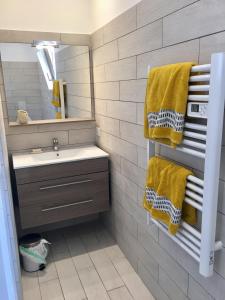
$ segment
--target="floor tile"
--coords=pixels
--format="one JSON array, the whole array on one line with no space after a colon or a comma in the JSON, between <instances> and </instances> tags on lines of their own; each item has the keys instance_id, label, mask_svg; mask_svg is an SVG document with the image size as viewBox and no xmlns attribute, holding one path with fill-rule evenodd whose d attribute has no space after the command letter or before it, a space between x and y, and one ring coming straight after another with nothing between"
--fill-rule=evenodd
<instances>
[{"instance_id":1,"label":"floor tile","mask_svg":"<svg viewBox=\"0 0 225 300\"><path fill-rule=\"evenodd\" d=\"M72 259L77 270L80 270L88 267L93 266L93 264L82 242L80 238L75 238L73 239L68 239L67 241Z\"/></svg>"},{"instance_id":2,"label":"floor tile","mask_svg":"<svg viewBox=\"0 0 225 300\"><path fill-rule=\"evenodd\" d=\"M22 280L23 296L23 300L31 300L29 299L36 300L41 300L41 296L40 289L39 285L38 276L36 272L34 273L22 272Z\"/></svg>"},{"instance_id":3,"label":"floor tile","mask_svg":"<svg viewBox=\"0 0 225 300\"><path fill-rule=\"evenodd\" d=\"M122 278L124 282L134 299L137 300L141 299L144 300L154 300L154 298L144 284L140 278L134 270L126 258L121 258L114 262L115 267Z\"/></svg>"},{"instance_id":4,"label":"floor tile","mask_svg":"<svg viewBox=\"0 0 225 300\"><path fill-rule=\"evenodd\" d=\"M88 267L90 268L83 269L78 272L83 286L85 290L88 300L108 300L110 299L107 293L99 276L97 272L94 267Z\"/></svg>"},{"instance_id":5,"label":"floor tile","mask_svg":"<svg viewBox=\"0 0 225 300\"><path fill-rule=\"evenodd\" d=\"M61 288L60 283L58 279L54 279L49 281L43 282L40 284L40 288L41 292L42 300L64 300L63 294Z\"/></svg>"},{"instance_id":6,"label":"floor tile","mask_svg":"<svg viewBox=\"0 0 225 300\"><path fill-rule=\"evenodd\" d=\"M71 257L67 258L64 258L60 260L56 261L55 260L55 264L58 275L59 278L63 278L72 277L76 275L77 273Z\"/></svg>"},{"instance_id":7,"label":"floor tile","mask_svg":"<svg viewBox=\"0 0 225 300\"><path fill-rule=\"evenodd\" d=\"M58 277L57 271L51 253L47 258L47 265L45 269L41 271L38 271L39 283L45 282L50 280L57 279Z\"/></svg>"},{"instance_id":8,"label":"floor tile","mask_svg":"<svg viewBox=\"0 0 225 300\"><path fill-rule=\"evenodd\" d=\"M124 283L121 278L117 271L110 260L106 254L104 249L100 249L92 252L89 254L100 277L103 282L104 286L107 290L111 290L120 287L124 285Z\"/></svg>"},{"instance_id":9,"label":"floor tile","mask_svg":"<svg viewBox=\"0 0 225 300\"><path fill-rule=\"evenodd\" d=\"M108 292L109 295L111 300L133 300L133 298L126 287L122 287L118 288Z\"/></svg>"},{"instance_id":10,"label":"floor tile","mask_svg":"<svg viewBox=\"0 0 225 300\"><path fill-rule=\"evenodd\" d=\"M86 300L86 295L79 279L78 275L74 275L76 276L64 278L60 278L60 282L65 300Z\"/></svg>"}]
</instances>

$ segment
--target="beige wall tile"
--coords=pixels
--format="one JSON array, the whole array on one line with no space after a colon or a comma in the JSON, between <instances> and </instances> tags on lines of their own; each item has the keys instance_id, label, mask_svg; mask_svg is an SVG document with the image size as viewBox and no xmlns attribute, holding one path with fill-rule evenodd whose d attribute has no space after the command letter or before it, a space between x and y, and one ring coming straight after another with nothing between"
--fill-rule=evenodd
<instances>
[{"instance_id":1,"label":"beige wall tile","mask_svg":"<svg viewBox=\"0 0 225 300\"><path fill-rule=\"evenodd\" d=\"M95 110L96 114L104 115L108 114L106 113L107 111L107 106L108 100L104 100L98 99L96 97L95 102Z\"/></svg>"},{"instance_id":2,"label":"beige wall tile","mask_svg":"<svg viewBox=\"0 0 225 300\"><path fill-rule=\"evenodd\" d=\"M93 49L95 49L103 45L104 44L103 37L103 28L100 28L91 35L91 45Z\"/></svg>"},{"instance_id":3,"label":"beige wall tile","mask_svg":"<svg viewBox=\"0 0 225 300\"><path fill-rule=\"evenodd\" d=\"M133 57L129 58L106 64L105 66L106 78L107 81L114 81L123 80L136 79L136 57Z\"/></svg>"},{"instance_id":4,"label":"beige wall tile","mask_svg":"<svg viewBox=\"0 0 225 300\"><path fill-rule=\"evenodd\" d=\"M140 55L137 58L137 78L147 78L148 66L153 67L168 64L187 61L191 61L198 62L199 46L199 41L197 40L193 40L195 41L192 41L168 47L151 52Z\"/></svg>"},{"instance_id":5,"label":"beige wall tile","mask_svg":"<svg viewBox=\"0 0 225 300\"><path fill-rule=\"evenodd\" d=\"M144 103L137 103L137 124L142 125L144 125Z\"/></svg>"},{"instance_id":6,"label":"beige wall tile","mask_svg":"<svg viewBox=\"0 0 225 300\"><path fill-rule=\"evenodd\" d=\"M140 102L144 102L145 98L146 84L146 80L144 79L140 79L142 80L137 80L121 81L120 84L120 100L125 101Z\"/></svg>"},{"instance_id":7,"label":"beige wall tile","mask_svg":"<svg viewBox=\"0 0 225 300\"><path fill-rule=\"evenodd\" d=\"M145 0L141 0L137 5L137 27L141 27L156 20L165 16L192 3L196 1L197 0L174 0L170 1L169 6L167 0L151 0L153 1Z\"/></svg>"},{"instance_id":8,"label":"beige wall tile","mask_svg":"<svg viewBox=\"0 0 225 300\"><path fill-rule=\"evenodd\" d=\"M104 43L106 43L115 39L132 31L136 29L136 7L133 7L124 13L113 20L109 23L103 28L104 32Z\"/></svg>"},{"instance_id":9,"label":"beige wall tile","mask_svg":"<svg viewBox=\"0 0 225 300\"><path fill-rule=\"evenodd\" d=\"M136 104L131 102L112 101L108 101L107 104L107 116L114 118L131 122L136 122Z\"/></svg>"},{"instance_id":10,"label":"beige wall tile","mask_svg":"<svg viewBox=\"0 0 225 300\"><path fill-rule=\"evenodd\" d=\"M107 63L118 59L118 53L117 40L113 41L104 45L105 46L100 47L93 51L93 65L95 66Z\"/></svg>"},{"instance_id":11,"label":"beige wall tile","mask_svg":"<svg viewBox=\"0 0 225 300\"><path fill-rule=\"evenodd\" d=\"M119 136L119 120L102 116L98 116L100 117L97 117L97 127L98 125L101 129L102 130L113 135L118 136Z\"/></svg>"},{"instance_id":12,"label":"beige wall tile","mask_svg":"<svg viewBox=\"0 0 225 300\"><path fill-rule=\"evenodd\" d=\"M4 43L10 42L32 43L34 39L35 40L54 40L59 41L60 39L60 33L42 32L25 31L9 30L0 30L0 42L6 42Z\"/></svg>"},{"instance_id":13,"label":"beige wall tile","mask_svg":"<svg viewBox=\"0 0 225 300\"><path fill-rule=\"evenodd\" d=\"M95 97L99 99L117 100L119 100L119 82L106 82L102 83L97 83L94 85Z\"/></svg>"},{"instance_id":14,"label":"beige wall tile","mask_svg":"<svg viewBox=\"0 0 225 300\"><path fill-rule=\"evenodd\" d=\"M221 32L221 33L214 34L200 39L200 51L199 62L203 64L208 63L210 63L211 59L211 54L218 52L225 52L225 32Z\"/></svg>"},{"instance_id":15,"label":"beige wall tile","mask_svg":"<svg viewBox=\"0 0 225 300\"><path fill-rule=\"evenodd\" d=\"M105 70L105 66L103 65L98 66L93 68L93 73L94 83L99 82L104 82L106 79Z\"/></svg>"},{"instance_id":16,"label":"beige wall tile","mask_svg":"<svg viewBox=\"0 0 225 300\"><path fill-rule=\"evenodd\" d=\"M71 130L69 130L69 144L94 144L95 142L95 128L91 128L89 129Z\"/></svg>"},{"instance_id":17,"label":"beige wall tile","mask_svg":"<svg viewBox=\"0 0 225 300\"><path fill-rule=\"evenodd\" d=\"M135 55L146 52L152 50L157 49L162 47L162 19L151 24L137 30L123 37L118 40L119 56L120 59Z\"/></svg>"},{"instance_id":18,"label":"beige wall tile","mask_svg":"<svg viewBox=\"0 0 225 300\"><path fill-rule=\"evenodd\" d=\"M223 16L225 11L225 2L216 0L206 0L202 1L198 1L195 3L164 18L163 23L163 45L169 45L206 35L216 32L220 31L225 30L225 25Z\"/></svg>"},{"instance_id":19,"label":"beige wall tile","mask_svg":"<svg viewBox=\"0 0 225 300\"><path fill-rule=\"evenodd\" d=\"M120 132L121 138L137 145L142 147L146 147L146 140L143 133L144 131L143 126L138 125L121 121L120 122Z\"/></svg>"},{"instance_id":20,"label":"beige wall tile","mask_svg":"<svg viewBox=\"0 0 225 300\"><path fill-rule=\"evenodd\" d=\"M77 45L81 45L79 46L85 45L90 46L91 44L91 40L90 35L86 34L79 34L65 33L61 33L60 35L60 39L63 44L68 44Z\"/></svg>"},{"instance_id":21,"label":"beige wall tile","mask_svg":"<svg viewBox=\"0 0 225 300\"><path fill-rule=\"evenodd\" d=\"M175 283L170 278L164 271L160 266L159 271L159 283L161 287L169 297L170 299L177 300L188 300L188 299L185 294L182 293L182 292Z\"/></svg>"},{"instance_id":22,"label":"beige wall tile","mask_svg":"<svg viewBox=\"0 0 225 300\"><path fill-rule=\"evenodd\" d=\"M198 284L190 275L189 277L189 283L188 292L188 296L190 299L191 300L210 300L214 299Z\"/></svg>"},{"instance_id":23,"label":"beige wall tile","mask_svg":"<svg viewBox=\"0 0 225 300\"><path fill-rule=\"evenodd\" d=\"M29 134L9 135L7 137L7 142L9 151L22 150L36 148L44 147L48 147L52 146L52 140L55 136L59 141L59 145L67 145L68 143L68 132L66 131L58 131L54 132L36 133Z\"/></svg>"}]
</instances>

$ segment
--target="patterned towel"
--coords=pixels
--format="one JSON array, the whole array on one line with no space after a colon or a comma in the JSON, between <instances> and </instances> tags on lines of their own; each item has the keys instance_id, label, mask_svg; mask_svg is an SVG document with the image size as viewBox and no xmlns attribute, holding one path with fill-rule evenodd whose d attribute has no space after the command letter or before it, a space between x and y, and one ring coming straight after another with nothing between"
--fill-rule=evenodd
<instances>
[{"instance_id":1,"label":"patterned towel","mask_svg":"<svg viewBox=\"0 0 225 300\"><path fill-rule=\"evenodd\" d=\"M144 112L144 134L146 138L154 139L159 142L167 144L173 147L181 143L183 136L184 119L185 117L187 102L189 79L191 68L194 63L190 62L184 62L186 63L181 63L152 68L148 75L148 78L146 92Z\"/></svg>"},{"instance_id":2,"label":"patterned towel","mask_svg":"<svg viewBox=\"0 0 225 300\"><path fill-rule=\"evenodd\" d=\"M190 224L196 224L197 218L196 209L183 201L185 197L186 181L188 175L193 175L192 171L185 168L165 159L158 157L152 157L149 161L148 165L146 185L144 200L144 208L150 212L153 218L163 222L168 226L168 230L171 234L175 235L179 227L181 220L182 219Z\"/></svg>"}]
</instances>

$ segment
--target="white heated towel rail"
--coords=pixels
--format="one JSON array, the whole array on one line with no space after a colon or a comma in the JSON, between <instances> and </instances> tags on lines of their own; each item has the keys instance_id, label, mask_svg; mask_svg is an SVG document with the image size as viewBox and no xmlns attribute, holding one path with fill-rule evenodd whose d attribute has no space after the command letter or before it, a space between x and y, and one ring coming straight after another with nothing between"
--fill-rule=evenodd
<instances>
[{"instance_id":1,"label":"white heated towel rail","mask_svg":"<svg viewBox=\"0 0 225 300\"><path fill-rule=\"evenodd\" d=\"M196 118L191 121L185 122L184 131L184 137L181 146L177 147L174 151L180 151L198 158L204 160L204 181L194 176L188 176L184 201L195 207L202 216L200 230L192 226L183 221L177 234L173 236L168 233L167 226L160 222L153 219L150 220L157 225L160 229L168 235L199 263L199 273L207 278L213 274L214 256L214 252L221 249L223 245L221 241L215 241L217 212L218 192L220 169L223 124L225 97L225 53L216 53L211 56L211 64L200 65L192 67L189 83L189 90L188 101L207 102L208 106L207 122L206 125L202 124L200 119ZM169 147L163 144L155 143L155 154L159 156L161 146ZM152 141L148 140L148 158L150 158L150 144ZM148 223L151 217L149 213L147 213Z\"/></svg>"}]
</instances>

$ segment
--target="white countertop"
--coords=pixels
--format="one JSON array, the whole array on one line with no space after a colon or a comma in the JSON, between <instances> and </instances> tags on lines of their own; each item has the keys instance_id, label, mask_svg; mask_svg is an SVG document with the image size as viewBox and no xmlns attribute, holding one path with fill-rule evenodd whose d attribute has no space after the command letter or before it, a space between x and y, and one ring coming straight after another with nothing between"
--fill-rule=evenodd
<instances>
[{"instance_id":1,"label":"white countertop","mask_svg":"<svg viewBox=\"0 0 225 300\"><path fill-rule=\"evenodd\" d=\"M18 169L31 167L48 165L61 163L68 162L84 160L93 159L104 157L108 157L109 154L97 147L93 145L94 146L89 146L81 147L66 149L61 149L58 151L47 151L39 153L13 154L12 156L14 169Z\"/></svg>"}]
</instances>

